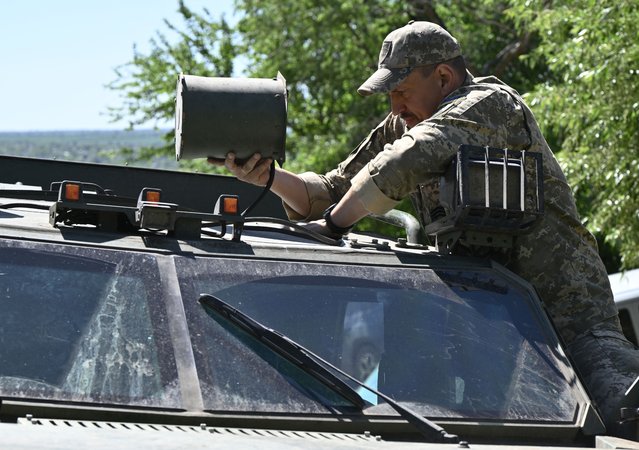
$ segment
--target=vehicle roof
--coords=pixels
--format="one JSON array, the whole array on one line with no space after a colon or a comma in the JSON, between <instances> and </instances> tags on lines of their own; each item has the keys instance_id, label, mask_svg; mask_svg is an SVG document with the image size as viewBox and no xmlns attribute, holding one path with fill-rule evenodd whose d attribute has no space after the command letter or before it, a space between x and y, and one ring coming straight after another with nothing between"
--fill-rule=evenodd
<instances>
[{"instance_id":1,"label":"vehicle roof","mask_svg":"<svg viewBox=\"0 0 639 450\"><path fill-rule=\"evenodd\" d=\"M257 204L244 224L241 242L232 242L230 233L220 239L203 234L197 239L168 239L161 234L102 231L99 235L87 227L52 227L47 219L49 205L55 200L56 192L50 193L47 199L38 198L38 191L48 191L52 183L64 180L90 181L133 201L143 187L160 187L164 201L179 205L179 209L191 209L195 211L212 211L216 200L222 194L236 194L244 206L260 195L260 189L227 176L178 172L174 171L16 157L0 156L0 164L3 168L0 184L0 201L5 204L15 202L12 192L35 190L33 199L21 201L33 205L40 205L41 209L17 206L0 211L0 219L11 219L2 222L3 236L36 239L44 239L80 245L89 244L109 248L118 248L169 254L178 253L209 255L217 254L271 258L332 261L341 263L410 264L426 264L429 257L439 265L461 267L471 265L489 266L488 260L450 257L443 259L434 247L408 244L403 241L375 235L353 233L344 241L319 241L298 228L292 229L281 222L285 216L281 201L270 192Z\"/></svg>"},{"instance_id":2,"label":"vehicle roof","mask_svg":"<svg viewBox=\"0 0 639 450\"><path fill-rule=\"evenodd\" d=\"M201 211L212 210L216 199L222 194L235 193L247 202L261 192L261 188L245 183L240 183L234 177L220 175L138 167L36 158L0 155L1 183L37 187L44 190L49 189L51 183L65 180L82 181L89 181L107 189L112 189L118 196L136 199L142 187L164 187L163 201L177 204L186 209ZM268 193L253 211L253 215L275 217L285 219L286 215L279 199L273 193Z\"/></svg>"}]
</instances>

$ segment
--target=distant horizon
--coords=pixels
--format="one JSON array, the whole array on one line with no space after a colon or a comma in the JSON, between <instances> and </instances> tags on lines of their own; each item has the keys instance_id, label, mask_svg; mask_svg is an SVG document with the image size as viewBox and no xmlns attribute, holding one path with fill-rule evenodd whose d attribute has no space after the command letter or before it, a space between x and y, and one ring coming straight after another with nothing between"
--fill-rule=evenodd
<instances>
[{"instance_id":1,"label":"distant horizon","mask_svg":"<svg viewBox=\"0 0 639 450\"><path fill-rule=\"evenodd\" d=\"M61 161L79 161L112 164L125 164L147 166L158 168L175 169L178 165L174 156L166 154L166 150L155 156L146 155L139 160L135 155L143 149L165 149L173 146L166 136L168 130L148 128L130 130L123 129L79 130L0 131L0 155L9 156L54 159Z\"/></svg>"},{"instance_id":2,"label":"distant horizon","mask_svg":"<svg viewBox=\"0 0 639 450\"><path fill-rule=\"evenodd\" d=\"M21 134L38 133L42 134L49 133L70 133L93 132L125 132L148 131L167 132L172 130L172 128L160 128L147 127L143 128L136 128L132 129L120 128L104 128L68 129L58 129L26 130L0 130L0 134Z\"/></svg>"}]
</instances>

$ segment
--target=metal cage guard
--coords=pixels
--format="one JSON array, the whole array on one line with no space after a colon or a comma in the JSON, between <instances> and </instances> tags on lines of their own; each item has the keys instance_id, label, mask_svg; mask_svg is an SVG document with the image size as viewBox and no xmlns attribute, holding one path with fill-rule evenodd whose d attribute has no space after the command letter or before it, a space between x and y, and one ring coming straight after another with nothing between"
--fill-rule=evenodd
<instances>
[{"instance_id":1,"label":"metal cage guard","mask_svg":"<svg viewBox=\"0 0 639 450\"><path fill-rule=\"evenodd\" d=\"M458 241L469 247L478 246L511 247L514 236L528 232L543 214L544 204L542 155L538 153L467 145L462 145L448 171L440 182L440 202L438 215L433 222L425 226L425 232L435 238L436 245L440 251L449 252Z\"/></svg>"}]
</instances>

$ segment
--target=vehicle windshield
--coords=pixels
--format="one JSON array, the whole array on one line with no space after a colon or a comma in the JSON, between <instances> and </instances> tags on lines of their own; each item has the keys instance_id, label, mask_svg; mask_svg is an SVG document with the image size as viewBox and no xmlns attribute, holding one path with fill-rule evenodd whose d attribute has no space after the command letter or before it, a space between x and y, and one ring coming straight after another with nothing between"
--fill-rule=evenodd
<instances>
[{"instance_id":1,"label":"vehicle windshield","mask_svg":"<svg viewBox=\"0 0 639 450\"><path fill-rule=\"evenodd\" d=\"M0 238L0 399L13 398L106 405L129 405L228 413L362 414L352 401L221 318L214 318L198 301L201 293L208 293L293 340L372 387L429 418L442 418L573 423L586 399L535 297L512 277L493 268L445 269L411 266L332 264L257 258L160 254ZM352 383L366 402L363 414L396 416L396 412L373 394Z\"/></svg>"},{"instance_id":2,"label":"vehicle windshield","mask_svg":"<svg viewBox=\"0 0 639 450\"><path fill-rule=\"evenodd\" d=\"M204 314L196 300L200 293L211 293L263 324L280 332L376 389L430 417L455 418L478 418L523 421L574 421L577 405L574 380L554 335L532 306L533 298L522 288L491 270L440 270L386 267L348 266L260 261L258 271L255 261L195 258L183 261L178 267L182 293L187 315L190 324L197 366L202 385L205 408L260 411L278 407L288 409L285 400L272 392L273 375L256 362L259 356L246 357L249 350L223 327ZM361 387L361 395L370 403L366 414L394 414L393 410ZM279 363L272 362L268 364L275 373Z\"/></svg>"},{"instance_id":3,"label":"vehicle windshield","mask_svg":"<svg viewBox=\"0 0 639 450\"><path fill-rule=\"evenodd\" d=\"M152 256L77 247L70 251L68 246L5 241L0 239L0 393L3 397L23 397L40 399L166 407L180 407L175 364L170 347L162 297L157 286L157 264Z\"/></svg>"}]
</instances>

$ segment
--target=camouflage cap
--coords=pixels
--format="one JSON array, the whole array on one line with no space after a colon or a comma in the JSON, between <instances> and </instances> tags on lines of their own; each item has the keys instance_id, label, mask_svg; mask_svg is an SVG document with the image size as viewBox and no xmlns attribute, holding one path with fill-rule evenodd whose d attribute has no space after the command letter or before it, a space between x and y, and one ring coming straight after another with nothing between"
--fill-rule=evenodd
<instances>
[{"instance_id":1,"label":"camouflage cap","mask_svg":"<svg viewBox=\"0 0 639 450\"><path fill-rule=\"evenodd\" d=\"M379 55L378 70L358 88L358 92L364 96L378 93L391 91L405 79L415 67L431 65L449 60L461 55L461 48L456 39L441 27L433 23L424 21L411 21L405 26L393 31L385 38Z\"/></svg>"}]
</instances>

